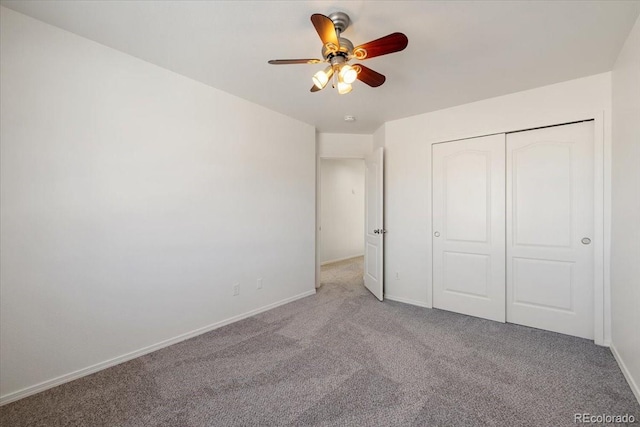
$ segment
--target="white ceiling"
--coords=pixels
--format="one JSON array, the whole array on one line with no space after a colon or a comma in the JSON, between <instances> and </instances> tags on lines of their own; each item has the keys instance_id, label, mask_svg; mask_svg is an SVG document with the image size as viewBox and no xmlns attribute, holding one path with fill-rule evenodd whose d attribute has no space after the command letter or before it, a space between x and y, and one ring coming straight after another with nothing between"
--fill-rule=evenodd
<instances>
[{"instance_id":1,"label":"white ceiling","mask_svg":"<svg viewBox=\"0 0 640 427\"><path fill-rule=\"evenodd\" d=\"M373 133L383 122L610 70L620 49L640 11L639 1L283 1L1 1L2 5L282 113L314 125L322 132L347 133ZM343 35L357 45L400 30L409 37L409 45L405 51L364 61L367 66L387 76L386 84L376 89L357 81L351 94L341 96L330 88L310 94L311 76L325 64L275 66L267 64L268 59L320 58L321 43L310 21L311 13L327 14L338 10L348 12L353 22ZM355 124L343 121L344 115L356 115Z\"/></svg>"}]
</instances>

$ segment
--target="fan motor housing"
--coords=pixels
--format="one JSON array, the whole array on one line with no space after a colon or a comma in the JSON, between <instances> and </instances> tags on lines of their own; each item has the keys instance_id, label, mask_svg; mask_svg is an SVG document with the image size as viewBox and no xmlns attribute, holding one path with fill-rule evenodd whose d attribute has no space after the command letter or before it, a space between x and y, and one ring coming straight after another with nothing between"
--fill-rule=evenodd
<instances>
[{"instance_id":1,"label":"fan motor housing","mask_svg":"<svg viewBox=\"0 0 640 427\"><path fill-rule=\"evenodd\" d=\"M354 48L353 43L349 40L345 38L339 38L340 45L337 52L334 47L327 44L323 46L322 51L322 57L327 60L334 56L339 55L348 58L352 56Z\"/></svg>"}]
</instances>

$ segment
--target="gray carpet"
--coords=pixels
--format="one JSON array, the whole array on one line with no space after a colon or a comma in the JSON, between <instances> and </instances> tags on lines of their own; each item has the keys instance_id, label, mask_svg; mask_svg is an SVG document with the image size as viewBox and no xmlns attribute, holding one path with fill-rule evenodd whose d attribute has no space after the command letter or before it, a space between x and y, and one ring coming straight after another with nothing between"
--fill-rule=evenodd
<instances>
[{"instance_id":1,"label":"gray carpet","mask_svg":"<svg viewBox=\"0 0 640 427\"><path fill-rule=\"evenodd\" d=\"M317 294L0 408L1 426L253 426L281 425L304 426L435 426L439 425L552 426L574 425L573 413L610 414L633 414L640 421L640 408L609 350L585 340L509 324L500 324L438 310L430 310L393 302L380 303L362 286L362 258L323 267L322 285Z\"/></svg>"}]
</instances>

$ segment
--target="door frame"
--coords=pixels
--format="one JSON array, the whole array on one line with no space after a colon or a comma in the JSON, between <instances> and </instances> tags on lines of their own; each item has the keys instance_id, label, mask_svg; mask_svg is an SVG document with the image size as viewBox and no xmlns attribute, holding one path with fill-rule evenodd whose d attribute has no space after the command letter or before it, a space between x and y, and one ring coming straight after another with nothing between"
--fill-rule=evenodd
<instances>
[{"instance_id":1,"label":"door frame","mask_svg":"<svg viewBox=\"0 0 640 427\"><path fill-rule=\"evenodd\" d=\"M315 289L319 288L321 284L321 271L322 263L320 259L321 237L321 210L322 206L321 187L321 160L342 160L349 159L366 161L364 155L347 155L343 156L337 155L322 155L320 152L320 146L316 137L316 192L315 197L316 201L315 220ZM364 239L363 241L363 248L364 246ZM363 211L363 217L365 214Z\"/></svg>"},{"instance_id":2,"label":"door frame","mask_svg":"<svg viewBox=\"0 0 640 427\"><path fill-rule=\"evenodd\" d=\"M432 145L436 144L504 133L509 133L590 120L594 121L594 237L593 241L594 249L594 281L593 285L594 295L594 342L598 345L609 346L611 341L610 273L611 205L611 136L610 122L605 121L605 111L588 111L546 116L542 114L538 117L532 117L525 122L497 129L490 129L486 132L473 134L465 133L454 138L429 141L427 165L429 171L432 167ZM427 269L432 273L427 276L427 308L433 308L433 246L431 237L430 255L427 260ZM433 207L431 178L426 188L427 194L429 218L429 236L433 235L433 225L430 217Z\"/></svg>"}]
</instances>

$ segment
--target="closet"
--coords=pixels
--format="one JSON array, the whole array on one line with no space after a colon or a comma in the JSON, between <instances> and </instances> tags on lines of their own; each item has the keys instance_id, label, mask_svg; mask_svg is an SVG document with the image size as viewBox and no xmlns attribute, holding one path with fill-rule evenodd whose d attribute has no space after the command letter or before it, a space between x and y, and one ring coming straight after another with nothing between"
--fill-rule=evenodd
<instances>
[{"instance_id":1,"label":"closet","mask_svg":"<svg viewBox=\"0 0 640 427\"><path fill-rule=\"evenodd\" d=\"M433 303L434 307L502 322L509 322L590 339L594 336L593 317L593 246L591 242L594 229L594 121L576 123L436 144L432 145Z\"/></svg>"}]
</instances>

